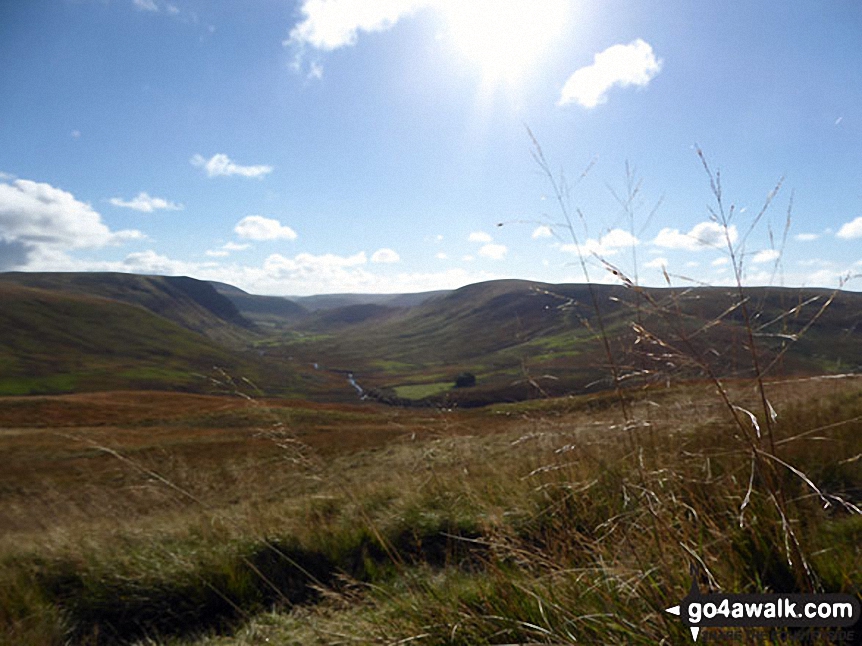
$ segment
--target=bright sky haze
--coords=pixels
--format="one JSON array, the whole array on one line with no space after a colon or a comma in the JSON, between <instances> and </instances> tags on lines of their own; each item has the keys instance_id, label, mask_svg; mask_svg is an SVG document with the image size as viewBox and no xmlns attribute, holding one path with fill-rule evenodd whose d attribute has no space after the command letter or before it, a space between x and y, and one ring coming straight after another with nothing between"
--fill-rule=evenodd
<instances>
[{"instance_id":1,"label":"bright sky haze","mask_svg":"<svg viewBox=\"0 0 862 646\"><path fill-rule=\"evenodd\" d=\"M473 0L32 0L0 3L0 271L111 271L179 275L227 282L254 293L288 295L346 292L406 292L450 288L498 277L581 283L580 250L592 281L614 282L602 258L647 285L729 284L734 277L725 242L738 247L746 284L859 288L862 269L862 4L855 0L812 2ZM566 229L551 181L538 166L532 133L558 183L569 185L566 202L576 236ZM727 221L722 222L697 148L720 175ZM760 209L780 182L764 215Z\"/></svg>"}]
</instances>

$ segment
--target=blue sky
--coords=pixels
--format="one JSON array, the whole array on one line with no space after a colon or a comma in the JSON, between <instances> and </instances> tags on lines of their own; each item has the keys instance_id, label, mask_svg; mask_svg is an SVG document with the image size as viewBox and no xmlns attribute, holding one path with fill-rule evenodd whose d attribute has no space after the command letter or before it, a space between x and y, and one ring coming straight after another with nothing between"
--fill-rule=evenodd
<instances>
[{"instance_id":1,"label":"blue sky","mask_svg":"<svg viewBox=\"0 0 862 646\"><path fill-rule=\"evenodd\" d=\"M342 292L402 292L454 287L491 278L517 277L555 282L582 282L581 251L593 281L614 282L602 259L649 285L696 283L727 284L733 279L726 242L733 242L747 283L859 288L862 259L862 8L856 0L821 2L536 1L378 0L32 0L0 3L0 270L111 271L185 275L228 282L256 293L291 295ZM572 184L568 204L575 235L563 226L550 182L535 162L528 127L534 134L553 172ZM729 222L712 218L713 196L695 144L720 174ZM638 191L628 214L618 201L627 191L627 165ZM768 194L784 178L764 217L754 222ZM790 200L792 225L784 236Z\"/></svg>"}]
</instances>

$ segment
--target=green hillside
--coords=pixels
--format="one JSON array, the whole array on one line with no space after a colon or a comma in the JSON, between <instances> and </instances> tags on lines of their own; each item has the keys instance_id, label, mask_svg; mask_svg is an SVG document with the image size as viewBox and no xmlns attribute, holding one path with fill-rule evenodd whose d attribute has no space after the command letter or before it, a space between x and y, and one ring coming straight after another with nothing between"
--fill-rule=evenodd
<instances>
[{"instance_id":1,"label":"green hillside","mask_svg":"<svg viewBox=\"0 0 862 646\"><path fill-rule=\"evenodd\" d=\"M354 401L357 392L347 373L372 397L390 403L441 403L475 405L557 394L592 392L613 387L613 372L628 385L659 382L668 378L699 379L711 374L727 378L746 378L754 375L749 346L749 325L761 368L770 377L862 371L862 294L785 288L747 289L743 301L732 288L638 289L610 285L550 284L517 280L489 281L446 292L387 301L397 307L353 294L345 306L341 295L327 302L334 306L310 311L286 298L251 295L231 286L178 277L95 274L0 273L5 307L0 322L0 392L74 391L119 387L188 388L214 365L226 366L270 393L292 392L318 400ZM454 389L455 376L466 371L476 376L476 386Z\"/></svg>"},{"instance_id":2,"label":"green hillside","mask_svg":"<svg viewBox=\"0 0 862 646\"><path fill-rule=\"evenodd\" d=\"M747 351L747 328L739 296L732 288L654 289L636 290L620 286L555 285L525 281L505 280L471 285L413 307L338 328L337 333L320 317L312 317L297 323L301 343L287 341L285 351L355 373L365 387L401 390L406 386L434 385L435 389L465 369L479 376L478 387L448 393L450 399L472 398L482 402L535 396L544 391L558 393L610 387L612 380L608 349L621 376L663 379L670 373L683 378L701 378L709 371L727 377L750 377L753 369ZM771 365L771 375L862 371L862 294L786 288L754 288L745 290L744 302L763 369ZM602 326L608 341L607 350L601 338Z\"/></svg>"},{"instance_id":3,"label":"green hillside","mask_svg":"<svg viewBox=\"0 0 862 646\"><path fill-rule=\"evenodd\" d=\"M176 389L202 391L211 387L206 378L217 365L231 374L273 381L267 374L273 371L167 319L134 305L95 296L20 286L0 281L0 374L0 394L24 394L119 389Z\"/></svg>"},{"instance_id":4,"label":"green hillside","mask_svg":"<svg viewBox=\"0 0 862 646\"><path fill-rule=\"evenodd\" d=\"M0 274L0 282L57 291L68 294L86 295L106 298L142 307L185 328L205 335L218 342L237 346L244 345L249 339L248 331L254 326L242 316L233 302L215 290L209 283L186 277L147 276L109 272L76 272L62 273L8 272Z\"/></svg>"}]
</instances>

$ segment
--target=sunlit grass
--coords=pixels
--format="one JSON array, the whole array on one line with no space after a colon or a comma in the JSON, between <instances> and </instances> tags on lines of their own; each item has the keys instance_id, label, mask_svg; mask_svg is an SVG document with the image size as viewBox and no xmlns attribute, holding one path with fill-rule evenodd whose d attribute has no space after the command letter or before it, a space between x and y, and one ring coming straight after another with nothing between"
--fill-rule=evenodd
<instances>
[{"instance_id":1,"label":"sunlit grass","mask_svg":"<svg viewBox=\"0 0 862 646\"><path fill-rule=\"evenodd\" d=\"M397 396L408 399L420 399L437 395L446 392L452 388L454 382L435 382L437 383L415 384L396 386L394 389Z\"/></svg>"},{"instance_id":2,"label":"sunlit grass","mask_svg":"<svg viewBox=\"0 0 862 646\"><path fill-rule=\"evenodd\" d=\"M612 398L603 395L521 403L456 414L369 408L320 410L316 443L333 442L324 461L297 441L296 431L319 415L313 409L273 407L237 402L224 410L224 430L217 432L220 398L202 399L211 409L204 430L199 413L171 417L170 433L151 436L159 420L136 426L127 416L128 431L73 429L79 436L116 449L143 468L170 479L186 496L85 442L72 454L40 433L15 437L19 461L32 445L30 476L18 478L45 529L23 528L1 539L3 627L8 641L25 644L64 643L69 636L82 643L107 643L161 634L156 643L200 643L202 633L239 631L233 636L203 638L202 643L253 644L267 636L276 643L388 643L421 635L420 643L491 644L517 641L647 643L683 633L659 611L685 595L693 553L704 563L707 578L730 592L787 591L795 586L775 510L758 490L741 516L749 465L729 423L705 385L645 391L631 401L641 450L633 454ZM830 492L853 496L862 483L862 430L862 385L858 380L797 382L771 386L783 456ZM825 510L798 477L787 471L782 478L797 533L824 590L856 591L862 560L860 519L837 506ZM62 488L38 486L57 479L68 459L86 460L90 466ZM374 426L398 425L398 435L366 437L366 449L343 440ZM741 405L751 398L750 381L728 385ZM250 452L239 454L231 436L255 441ZM286 433L265 435L282 422ZM6 487L4 501L16 500Z\"/></svg>"}]
</instances>

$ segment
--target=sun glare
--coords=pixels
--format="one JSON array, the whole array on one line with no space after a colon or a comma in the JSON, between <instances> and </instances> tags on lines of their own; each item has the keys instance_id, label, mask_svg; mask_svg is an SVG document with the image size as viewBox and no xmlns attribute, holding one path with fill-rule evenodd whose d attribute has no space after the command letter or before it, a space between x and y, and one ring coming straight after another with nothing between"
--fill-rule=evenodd
<instances>
[{"instance_id":1,"label":"sun glare","mask_svg":"<svg viewBox=\"0 0 862 646\"><path fill-rule=\"evenodd\" d=\"M522 81L559 36L566 20L566 0L534 0L527 2L516 0L450 0L442 6L452 44L465 57L480 69L484 83L490 85L506 84L515 85Z\"/></svg>"}]
</instances>

